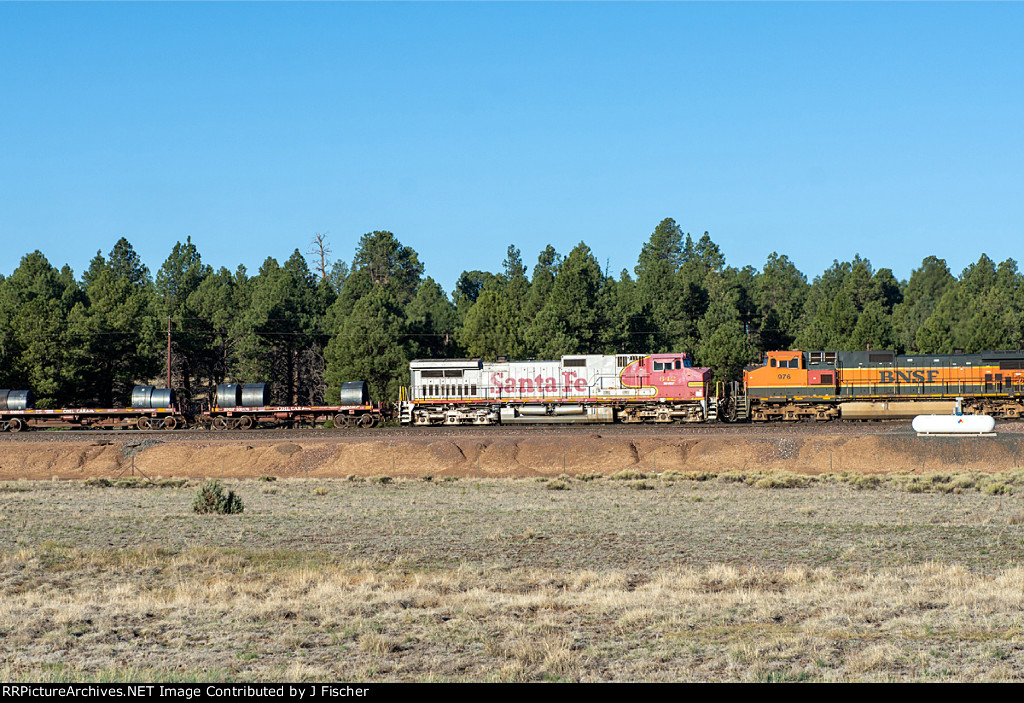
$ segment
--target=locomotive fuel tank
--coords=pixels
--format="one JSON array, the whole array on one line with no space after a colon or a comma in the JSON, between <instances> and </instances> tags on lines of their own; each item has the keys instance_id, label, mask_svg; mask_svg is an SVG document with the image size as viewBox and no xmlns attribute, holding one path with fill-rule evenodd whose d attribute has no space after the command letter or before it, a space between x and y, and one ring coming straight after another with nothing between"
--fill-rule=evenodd
<instances>
[{"instance_id":1,"label":"locomotive fuel tank","mask_svg":"<svg viewBox=\"0 0 1024 703\"><path fill-rule=\"evenodd\" d=\"M840 404L840 411L842 419L853 420L905 419L927 414L936 415L952 415L956 405L954 400L948 401L863 401L845 402Z\"/></svg>"},{"instance_id":2,"label":"locomotive fuel tank","mask_svg":"<svg viewBox=\"0 0 1024 703\"><path fill-rule=\"evenodd\" d=\"M555 407L550 414L544 408L532 407L503 407L500 412L500 423L505 424L561 424L574 423L587 424L610 423L615 421L613 408L600 406L592 407L577 406Z\"/></svg>"}]
</instances>

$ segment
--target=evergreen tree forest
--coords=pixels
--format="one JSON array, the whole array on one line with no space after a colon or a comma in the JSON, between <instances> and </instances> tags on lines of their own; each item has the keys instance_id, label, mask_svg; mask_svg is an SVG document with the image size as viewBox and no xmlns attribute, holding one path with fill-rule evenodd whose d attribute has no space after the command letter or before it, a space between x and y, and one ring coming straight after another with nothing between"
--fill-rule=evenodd
<instances>
[{"instance_id":1,"label":"evergreen tree forest","mask_svg":"<svg viewBox=\"0 0 1024 703\"><path fill-rule=\"evenodd\" d=\"M322 245L313 267L298 249L283 263L269 257L256 272L211 268L190 239L178 243L154 272L122 237L107 254L99 252L79 278L67 265L57 269L40 250L25 255L16 269L0 279L0 388L33 390L37 407L118 407L127 405L134 384L165 385L167 344L170 336L172 384L184 401L212 401L217 383L269 382L274 404L332 404L343 381L366 380L376 400L394 400L408 379L408 362L415 358L558 358L561 354L690 352L699 365L712 366L717 380L738 379L744 365L757 361L764 351L782 349L825 350L890 349L900 352L947 353L1024 347L1024 281L1014 259L996 263L984 255L956 276L941 257L927 256L905 282L860 256L833 265L810 280L781 252L772 252L761 267L733 268L707 232L695 238L667 218L641 243L636 266L614 277L601 267L599 255L582 242L563 254L547 245L532 265L514 244L496 271L464 271L450 293L428 275L416 252L385 231L368 232L359 239L350 263L325 259Z\"/></svg>"}]
</instances>

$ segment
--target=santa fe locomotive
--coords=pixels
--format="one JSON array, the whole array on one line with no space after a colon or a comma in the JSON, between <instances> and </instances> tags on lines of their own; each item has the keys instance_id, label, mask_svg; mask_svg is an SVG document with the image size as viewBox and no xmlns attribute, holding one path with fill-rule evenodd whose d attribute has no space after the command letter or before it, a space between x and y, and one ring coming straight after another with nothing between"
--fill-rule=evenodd
<instances>
[{"instance_id":1,"label":"santa fe locomotive","mask_svg":"<svg viewBox=\"0 0 1024 703\"><path fill-rule=\"evenodd\" d=\"M417 360L410 363L410 387L399 403L400 421L409 425L461 425L644 422L701 422L717 418L718 402L710 368L695 367L686 352L646 355L567 355L556 361L483 361L479 359Z\"/></svg>"}]
</instances>

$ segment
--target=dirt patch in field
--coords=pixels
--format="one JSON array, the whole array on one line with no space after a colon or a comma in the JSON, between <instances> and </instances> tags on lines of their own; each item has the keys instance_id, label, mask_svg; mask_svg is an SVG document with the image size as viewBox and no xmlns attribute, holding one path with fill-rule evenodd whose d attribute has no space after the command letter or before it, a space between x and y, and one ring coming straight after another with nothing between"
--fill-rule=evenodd
<instances>
[{"instance_id":1,"label":"dirt patch in field","mask_svg":"<svg viewBox=\"0 0 1024 703\"><path fill-rule=\"evenodd\" d=\"M28 441L0 443L0 479L82 479L94 476L144 475L152 477L257 477L262 475L323 477L368 476L549 476L586 473L609 474L626 469L660 473L664 471L731 471L778 470L813 474L834 471L869 473L949 471L1002 471L1020 468L1024 436L1014 433L996 437L944 437L922 438L911 435L752 437L709 436L704 438L603 437L592 434L558 438L522 436L511 438L468 434L447 439L415 437L374 438L361 436L293 442L220 440L129 441L87 440L60 443Z\"/></svg>"}]
</instances>

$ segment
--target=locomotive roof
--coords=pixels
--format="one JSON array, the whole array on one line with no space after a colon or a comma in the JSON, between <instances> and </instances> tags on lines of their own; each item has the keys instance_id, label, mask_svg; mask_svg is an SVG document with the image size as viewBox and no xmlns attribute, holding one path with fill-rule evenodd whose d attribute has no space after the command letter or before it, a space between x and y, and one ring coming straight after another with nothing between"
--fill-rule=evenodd
<instances>
[{"instance_id":1,"label":"locomotive roof","mask_svg":"<svg viewBox=\"0 0 1024 703\"><path fill-rule=\"evenodd\" d=\"M415 359L410 362L410 369L433 368L472 369L477 369L481 368L482 362L478 357L477 359Z\"/></svg>"}]
</instances>

